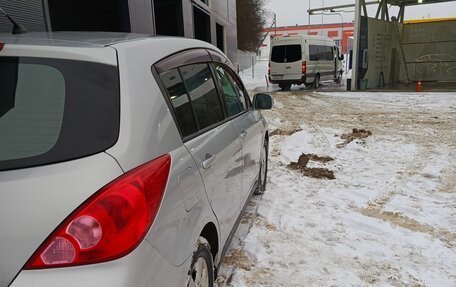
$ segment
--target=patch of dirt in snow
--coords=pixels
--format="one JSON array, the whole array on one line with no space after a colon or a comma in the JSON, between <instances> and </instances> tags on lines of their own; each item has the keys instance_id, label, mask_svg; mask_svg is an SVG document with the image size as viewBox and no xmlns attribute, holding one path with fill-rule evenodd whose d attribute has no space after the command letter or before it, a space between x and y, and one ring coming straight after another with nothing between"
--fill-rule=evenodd
<instances>
[{"instance_id":1,"label":"patch of dirt in snow","mask_svg":"<svg viewBox=\"0 0 456 287\"><path fill-rule=\"evenodd\" d=\"M247 257L243 250L239 249L233 249L235 250L231 250L229 254L227 254L224 258L223 263L228 265L231 266L235 266L244 270L250 271L254 265L254 263L251 259Z\"/></svg>"},{"instance_id":2,"label":"patch of dirt in snow","mask_svg":"<svg viewBox=\"0 0 456 287\"><path fill-rule=\"evenodd\" d=\"M326 163L325 162L333 161L334 159L328 156L322 157L312 154L303 154L299 157L298 162L291 162L287 167L292 170L297 170L301 172L305 176L320 179L335 179L334 171L330 170L326 168L310 168L306 166L310 160Z\"/></svg>"},{"instance_id":3,"label":"patch of dirt in snow","mask_svg":"<svg viewBox=\"0 0 456 287\"><path fill-rule=\"evenodd\" d=\"M344 142L337 145L338 148L341 148L345 146L356 139L365 139L372 135L372 132L368 130L354 128L351 133L343 134L341 135L341 139L345 140Z\"/></svg>"},{"instance_id":4,"label":"patch of dirt in snow","mask_svg":"<svg viewBox=\"0 0 456 287\"><path fill-rule=\"evenodd\" d=\"M271 136L288 136L303 130L300 128L296 128L298 129L291 130L287 130L277 129L271 132L270 135Z\"/></svg>"},{"instance_id":5,"label":"patch of dirt in snow","mask_svg":"<svg viewBox=\"0 0 456 287\"><path fill-rule=\"evenodd\" d=\"M439 191L445 193L456 193L456 176L455 178L456 172L456 167L454 166L451 167L444 171L443 178L443 183L440 188Z\"/></svg>"},{"instance_id":6,"label":"patch of dirt in snow","mask_svg":"<svg viewBox=\"0 0 456 287\"><path fill-rule=\"evenodd\" d=\"M421 223L398 212L383 211L377 208L365 208L360 210L362 214L370 217L380 219L388 222L394 225L407 229L411 231L425 233L432 236L440 239L451 247L456 247L456 234L445 230L439 230L429 225Z\"/></svg>"}]
</instances>

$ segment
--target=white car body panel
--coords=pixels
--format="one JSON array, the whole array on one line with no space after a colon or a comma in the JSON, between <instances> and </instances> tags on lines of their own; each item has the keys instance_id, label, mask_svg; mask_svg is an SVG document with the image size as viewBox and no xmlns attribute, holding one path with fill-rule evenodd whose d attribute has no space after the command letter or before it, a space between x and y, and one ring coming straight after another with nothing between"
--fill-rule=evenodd
<instances>
[{"instance_id":1,"label":"white car body panel","mask_svg":"<svg viewBox=\"0 0 456 287\"><path fill-rule=\"evenodd\" d=\"M260 155L267 132L266 122L259 111L251 109L233 119L227 119L222 123L184 142L152 68L159 61L175 53L189 49L208 49L223 54L218 49L205 42L179 38L103 33L99 40L96 33L57 33L53 35L29 33L21 36L0 35L0 43L7 42L0 52L0 56L13 56L67 59L100 63L119 67L120 91L120 113L119 136L114 145L97 154L53 164L4 171L0 171L0 287L81 286L107 286L111 287L142 286L184 286L199 236L208 228L215 234L211 245L216 267L220 262L223 249L258 179ZM50 234L79 206L102 187L127 172L164 154L171 155L171 168L165 193L155 220L141 244L129 254L119 259L108 262L74 267L54 268L39 270L23 270L24 264ZM202 168L207 153L216 154L217 158L212 168ZM246 136L240 136L243 131L247 132Z\"/></svg>"}]
</instances>

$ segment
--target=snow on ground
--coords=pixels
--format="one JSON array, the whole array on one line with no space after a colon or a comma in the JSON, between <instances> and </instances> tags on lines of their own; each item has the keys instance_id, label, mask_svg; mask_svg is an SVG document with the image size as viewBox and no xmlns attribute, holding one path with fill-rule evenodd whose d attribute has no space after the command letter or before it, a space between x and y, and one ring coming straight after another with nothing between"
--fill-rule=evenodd
<instances>
[{"instance_id":1,"label":"snow on ground","mask_svg":"<svg viewBox=\"0 0 456 287\"><path fill-rule=\"evenodd\" d=\"M267 189L263 197L254 197L249 206L222 266L218 280L219 286L421 286L456 286L456 132L456 93L340 93L301 91L272 93L277 104L273 110L265 113L272 132L277 129L276 135L270 137L270 153ZM324 168L334 172L335 180L311 178L287 166L292 162L296 162L302 153L329 156L335 159L326 163L310 160L307 168ZM370 130L371 136L345 143L341 136L350 132L354 128Z\"/></svg>"},{"instance_id":2,"label":"snow on ground","mask_svg":"<svg viewBox=\"0 0 456 287\"><path fill-rule=\"evenodd\" d=\"M271 84L267 82L268 61L263 59L263 60L257 62L257 64L256 64L252 76L252 68L249 68L242 71L240 71L239 75L241 76L244 84L249 90L253 90L260 87L262 88L266 87L267 89L267 85L271 85Z\"/></svg>"}]
</instances>

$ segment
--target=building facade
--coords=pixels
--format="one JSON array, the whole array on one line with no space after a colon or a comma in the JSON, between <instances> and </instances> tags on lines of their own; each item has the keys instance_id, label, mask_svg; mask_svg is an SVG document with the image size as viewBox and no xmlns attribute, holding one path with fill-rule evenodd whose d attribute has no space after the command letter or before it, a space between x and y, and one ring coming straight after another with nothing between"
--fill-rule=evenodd
<instances>
[{"instance_id":1,"label":"building facade","mask_svg":"<svg viewBox=\"0 0 456 287\"><path fill-rule=\"evenodd\" d=\"M343 53L346 54L349 49L349 45L350 43L349 38L353 37L354 29L354 24L351 22L347 23L333 23L329 24L317 25L305 25L287 26L274 28L268 28L263 30L263 33L268 34L263 43L261 48L260 53L262 57L268 57L270 49L271 40L275 37L298 35L317 35L332 38Z\"/></svg>"},{"instance_id":2,"label":"building facade","mask_svg":"<svg viewBox=\"0 0 456 287\"><path fill-rule=\"evenodd\" d=\"M199 39L213 44L225 52L232 61L237 62L237 37L236 0L123 0L0 0L0 6L18 22L23 25L30 31L104 31L144 33L152 35L180 36ZM8 32L12 31L12 25L0 14L0 32Z\"/></svg>"}]
</instances>

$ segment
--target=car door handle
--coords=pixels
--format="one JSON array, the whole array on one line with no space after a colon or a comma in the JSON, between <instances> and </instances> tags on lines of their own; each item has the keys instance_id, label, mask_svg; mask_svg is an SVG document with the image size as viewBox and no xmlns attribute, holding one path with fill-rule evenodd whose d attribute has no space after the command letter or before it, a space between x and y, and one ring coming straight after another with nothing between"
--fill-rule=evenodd
<instances>
[{"instance_id":1,"label":"car door handle","mask_svg":"<svg viewBox=\"0 0 456 287\"><path fill-rule=\"evenodd\" d=\"M204 169L208 169L212 167L214 165L216 158L216 156L212 154L207 153L205 157L207 158L202 162L202 165Z\"/></svg>"},{"instance_id":2,"label":"car door handle","mask_svg":"<svg viewBox=\"0 0 456 287\"><path fill-rule=\"evenodd\" d=\"M244 140L247 135L247 130L246 132L245 130L241 132L240 137L241 140Z\"/></svg>"}]
</instances>

